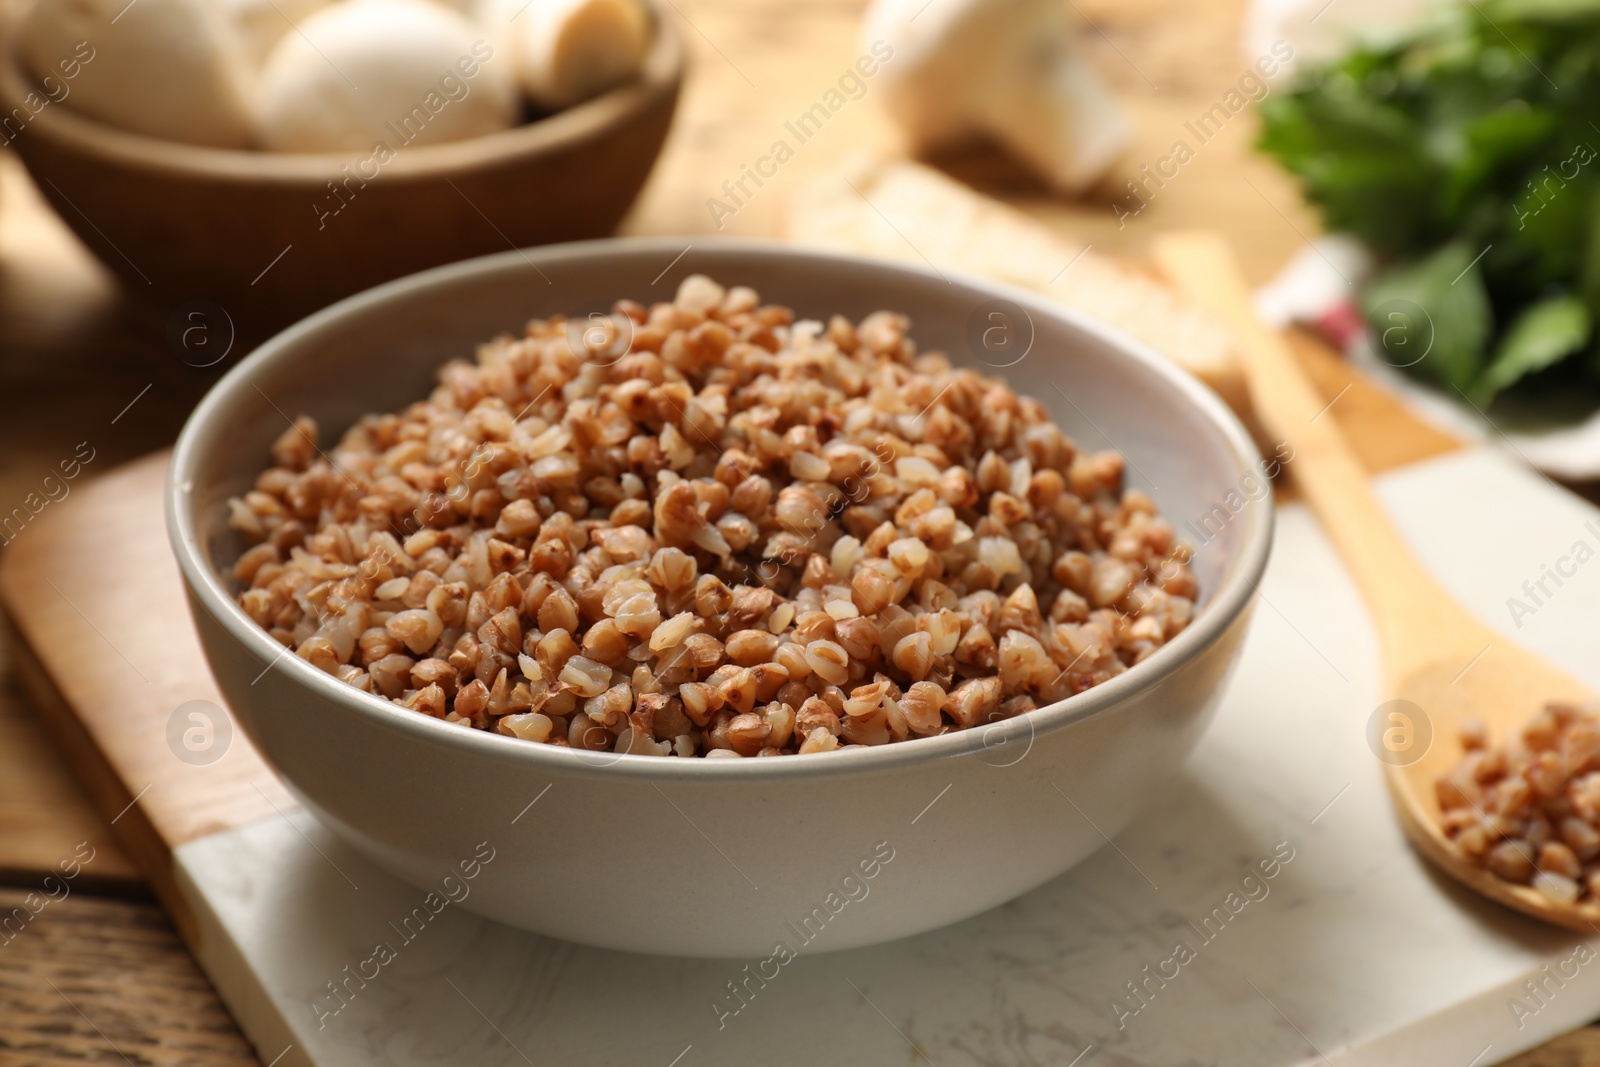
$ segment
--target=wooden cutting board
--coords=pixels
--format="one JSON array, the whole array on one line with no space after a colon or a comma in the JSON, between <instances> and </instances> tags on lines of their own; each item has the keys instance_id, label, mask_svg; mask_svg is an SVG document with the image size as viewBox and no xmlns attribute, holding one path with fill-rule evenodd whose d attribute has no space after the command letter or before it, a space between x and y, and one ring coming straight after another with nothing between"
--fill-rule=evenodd
<instances>
[{"instance_id":1,"label":"wooden cutting board","mask_svg":"<svg viewBox=\"0 0 1600 1067\"><path fill-rule=\"evenodd\" d=\"M189 617L175 561L166 542L161 500L168 453L162 451L115 469L42 514L34 526L0 558L0 597L17 638L11 646L19 675L40 708L47 728L128 854L171 914L185 940L195 947L194 913L172 882L172 849L189 840L237 827L296 805L247 740L237 736L220 759L208 764L185 762L168 743L167 724L176 708L193 700L222 701L205 663Z\"/></svg>"}]
</instances>

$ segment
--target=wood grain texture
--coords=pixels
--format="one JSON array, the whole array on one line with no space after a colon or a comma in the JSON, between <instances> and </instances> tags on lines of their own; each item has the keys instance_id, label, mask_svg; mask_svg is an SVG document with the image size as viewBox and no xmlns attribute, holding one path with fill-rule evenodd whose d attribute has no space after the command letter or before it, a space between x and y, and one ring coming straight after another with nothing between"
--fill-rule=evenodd
<instances>
[{"instance_id":1,"label":"wood grain texture","mask_svg":"<svg viewBox=\"0 0 1600 1067\"><path fill-rule=\"evenodd\" d=\"M1534 1050L1507 1061L1502 1067L1593 1067L1600 1062L1600 1027L1591 1026L1568 1034Z\"/></svg>"},{"instance_id":2,"label":"wood grain texture","mask_svg":"<svg viewBox=\"0 0 1600 1067\"><path fill-rule=\"evenodd\" d=\"M259 1062L161 911L152 904L100 899L76 892L39 910L26 924L0 937L0 1066L123 1063L169 1067L228 1067ZM29 904L25 891L0 889L0 916L11 917Z\"/></svg>"},{"instance_id":3,"label":"wood grain texture","mask_svg":"<svg viewBox=\"0 0 1600 1067\"><path fill-rule=\"evenodd\" d=\"M13 661L15 644L7 638L0 646L6 669L3 695L0 699L0 743L5 753L0 780L0 884L30 885L84 842L95 850L95 860L82 875L84 883L102 892L125 893L136 890L140 877L125 853L115 844L110 826L88 801L81 787L74 781L58 748L53 745L37 716L22 711L27 699Z\"/></svg>"}]
</instances>

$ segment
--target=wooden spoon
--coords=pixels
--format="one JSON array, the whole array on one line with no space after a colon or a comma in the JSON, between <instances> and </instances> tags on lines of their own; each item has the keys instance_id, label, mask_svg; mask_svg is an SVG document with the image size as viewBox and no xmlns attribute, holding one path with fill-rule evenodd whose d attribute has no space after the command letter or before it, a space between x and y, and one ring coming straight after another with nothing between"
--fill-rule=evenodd
<instances>
[{"instance_id":1,"label":"wooden spoon","mask_svg":"<svg viewBox=\"0 0 1600 1067\"><path fill-rule=\"evenodd\" d=\"M1543 920L1586 931L1600 930L1600 904L1560 904L1531 888L1505 881L1468 859L1442 832L1435 783L1460 760L1460 726L1469 719L1481 720L1495 744L1512 737L1549 702L1582 703L1595 698L1591 688L1479 622L1430 576L1387 517L1353 451L1332 418L1322 417L1327 407L1281 336L1256 318L1251 292L1226 242L1216 234L1198 232L1166 235L1154 245L1155 261L1181 291L1224 323L1236 337L1255 413L1270 436L1293 446L1291 474L1354 575L1375 620L1383 661L1386 700L1411 702L1384 708L1396 742L1384 759L1386 780L1405 832L1423 855L1456 879L1492 899ZM1428 745L1419 758L1406 746Z\"/></svg>"}]
</instances>

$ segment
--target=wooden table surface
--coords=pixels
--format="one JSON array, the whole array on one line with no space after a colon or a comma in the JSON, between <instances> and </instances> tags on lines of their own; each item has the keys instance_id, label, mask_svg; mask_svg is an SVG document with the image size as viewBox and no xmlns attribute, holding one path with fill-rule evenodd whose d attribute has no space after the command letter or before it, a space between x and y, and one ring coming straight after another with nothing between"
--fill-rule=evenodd
<instances>
[{"instance_id":1,"label":"wooden table surface","mask_svg":"<svg viewBox=\"0 0 1600 1067\"><path fill-rule=\"evenodd\" d=\"M0 638L0 915L9 915L63 860L93 853L67 898L53 902L18 934L0 933L0 1065L105 1063L219 1065L257 1061L97 814L42 733ZM168 344L162 315L129 303L41 200L12 153L0 148L0 394L5 404L0 440L0 511L9 511L83 443L94 450L89 475L170 443L196 400L242 352L207 370L190 367ZM659 166L624 227L625 232L698 235L717 230L705 201L780 135L785 120L806 110L854 59L861 0L673 0L665 8L691 46L693 66L677 121ZM1079 202L1055 199L1008 161L982 149L940 162L952 173L1107 252L1138 256L1156 230L1179 225L1220 225L1232 235L1253 279L1266 279L1300 247L1316 224L1285 177L1247 152L1254 116L1244 115L1203 147L1138 218L1119 228L1110 199L1121 178ZM1073 0L1087 51L1127 105L1140 133L1121 176L1165 155L1186 121L1205 110L1245 74L1238 29L1242 0ZM896 152L897 137L875 108L870 87L727 223L724 233L767 237L782 232L786 195L860 149ZM1514 1061L1520 1067L1600 1066L1600 1029L1591 1026ZM1340 414L1368 458L1392 452L1381 401Z\"/></svg>"}]
</instances>

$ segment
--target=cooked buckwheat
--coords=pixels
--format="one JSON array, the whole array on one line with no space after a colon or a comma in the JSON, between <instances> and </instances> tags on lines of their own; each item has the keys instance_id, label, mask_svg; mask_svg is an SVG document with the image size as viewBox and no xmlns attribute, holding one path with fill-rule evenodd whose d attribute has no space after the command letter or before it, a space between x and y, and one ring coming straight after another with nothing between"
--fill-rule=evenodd
<instances>
[{"instance_id":1,"label":"cooked buckwheat","mask_svg":"<svg viewBox=\"0 0 1600 1067\"><path fill-rule=\"evenodd\" d=\"M452 723L545 744L646 755L762 756L890 743L991 723L1087 690L1146 658L1189 624L1197 591L1187 551L1144 493L1124 487L1120 455L1080 452L1035 401L913 345L904 316L878 311L859 323L796 321L790 309L760 304L756 292L691 276L669 304L618 303L604 320L541 319L443 367L431 396L396 414L365 416L325 453L312 420L302 415L271 448L273 465L231 509L232 525L250 545L234 566L243 609L287 648L350 685Z\"/></svg>"},{"instance_id":2,"label":"cooked buckwheat","mask_svg":"<svg viewBox=\"0 0 1600 1067\"><path fill-rule=\"evenodd\" d=\"M1600 900L1600 717L1595 709L1552 704L1535 715L1515 738L1492 748L1482 723L1470 722L1460 731L1464 754L1452 771L1435 783L1445 832L1465 856L1505 880L1530 886L1557 903Z\"/></svg>"}]
</instances>

